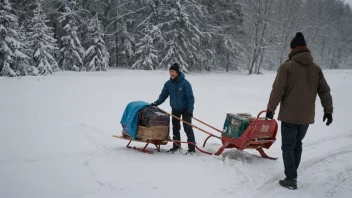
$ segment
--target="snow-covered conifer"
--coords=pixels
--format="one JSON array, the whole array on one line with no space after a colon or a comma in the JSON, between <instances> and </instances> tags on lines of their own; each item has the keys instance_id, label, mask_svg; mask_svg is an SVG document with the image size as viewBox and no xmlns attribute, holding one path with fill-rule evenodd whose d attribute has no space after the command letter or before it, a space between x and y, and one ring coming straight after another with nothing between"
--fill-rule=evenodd
<instances>
[{"instance_id":1,"label":"snow-covered conifer","mask_svg":"<svg viewBox=\"0 0 352 198\"><path fill-rule=\"evenodd\" d=\"M160 31L158 27L150 24L143 29L142 33L143 37L141 38L139 43L137 43L137 49L136 54L138 58L136 62L132 65L132 69L133 69L154 70L156 67L158 63L158 52L155 47L154 44L154 40L156 36L160 34Z\"/></svg>"},{"instance_id":2,"label":"snow-covered conifer","mask_svg":"<svg viewBox=\"0 0 352 198\"><path fill-rule=\"evenodd\" d=\"M33 51L30 45L30 43L27 36L26 31L24 26L22 26L17 29L17 38L18 40L16 48L15 55L14 68L17 74L17 75L22 76L33 75L35 76L40 74L38 70L34 65L31 57L33 53Z\"/></svg>"},{"instance_id":3,"label":"snow-covered conifer","mask_svg":"<svg viewBox=\"0 0 352 198\"><path fill-rule=\"evenodd\" d=\"M59 19L60 22L63 26L66 32L66 36L61 37L61 43L62 43L60 51L61 53L61 57L60 64L63 70L67 70L76 71L84 70L83 65L83 59L85 52L84 48L82 47L81 42L77 34L77 30L79 25L79 20L80 16L75 12L75 7L77 4L77 0L73 0L69 1L65 0L67 1L62 2L63 10Z\"/></svg>"},{"instance_id":4,"label":"snow-covered conifer","mask_svg":"<svg viewBox=\"0 0 352 198\"><path fill-rule=\"evenodd\" d=\"M121 30L122 28L121 35L121 41L122 43L120 48L121 59L122 59L119 66L130 67L132 63L132 61L135 57L135 39L133 34L130 33L132 32L128 32L127 23L126 21L125 23L121 25Z\"/></svg>"},{"instance_id":5,"label":"snow-covered conifer","mask_svg":"<svg viewBox=\"0 0 352 198\"><path fill-rule=\"evenodd\" d=\"M46 16L42 9L41 0L37 0L37 7L34 11L34 17L30 21L30 25L29 29L30 31L26 34L28 35L29 43L33 51L32 57L36 67L41 75L46 75L59 70L57 61L55 60L54 55L55 51L59 49L58 48L56 43L56 39L53 38L54 32L53 34L52 28L48 27L46 24L47 21Z\"/></svg>"},{"instance_id":6,"label":"snow-covered conifer","mask_svg":"<svg viewBox=\"0 0 352 198\"><path fill-rule=\"evenodd\" d=\"M85 53L84 64L84 68L85 66L87 71L107 71L109 67L109 54L106 48L105 43L103 39L103 33L101 25L101 23L98 18L98 14L97 16L96 14L90 22L88 28L88 38L90 41L90 46Z\"/></svg>"},{"instance_id":7,"label":"snow-covered conifer","mask_svg":"<svg viewBox=\"0 0 352 198\"><path fill-rule=\"evenodd\" d=\"M28 49L24 43L26 39L18 26L18 17L12 13L12 8L9 0L1 0L0 3L0 75L13 77L22 75L26 75L30 74L35 75L36 73L30 65L29 60L30 59L25 53Z\"/></svg>"},{"instance_id":8,"label":"snow-covered conifer","mask_svg":"<svg viewBox=\"0 0 352 198\"><path fill-rule=\"evenodd\" d=\"M158 67L167 67L171 63L176 62L186 71L197 65L200 58L198 52L200 48L200 42L203 35L199 28L201 20L203 16L201 7L196 1L192 0L166 0L166 4L163 8L162 13L166 21L160 24L165 31L163 32L165 40L168 41L164 56Z\"/></svg>"}]
</instances>

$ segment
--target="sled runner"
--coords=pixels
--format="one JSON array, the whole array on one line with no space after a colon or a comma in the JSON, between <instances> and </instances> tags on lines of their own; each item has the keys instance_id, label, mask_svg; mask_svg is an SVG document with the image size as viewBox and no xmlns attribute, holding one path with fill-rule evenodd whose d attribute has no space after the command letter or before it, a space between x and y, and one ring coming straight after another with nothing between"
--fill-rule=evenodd
<instances>
[{"instance_id":1,"label":"sled runner","mask_svg":"<svg viewBox=\"0 0 352 198\"><path fill-rule=\"evenodd\" d=\"M153 154L153 151L147 150L145 149L147 148L149 144L151 144L155 145L157 151L160 152L160 146L163 145L167 145L168 143L168 139L167 141L157 140L135 140L130 137L122 136L116 136L114 135L113 137L121 139L129 140L129 142L126 147L129 148L134 149L138 151L150 154ZM131 142L135 141L134 142L146 143L143 149L139 148L133 147L130 146Z\"/></svg>"},{"instance_id":2,"label":"sled runner","mask_svg":"<svg viewBox=\"0 0 352 198\"><path fill-rule=\"evenodd\" d=\"M278 127L276 120L267 120L259 116L267 111L260 112L256 118L255 118L238 138L229 137L224 135L223 131L216 128L194 117L192 118L195 120L206 126L211 128L221 134L220 136L216 135L198 127L179 118L165 111L160 109L164 113L177 119L184 123L189 125L196 129L209 135L205 140L203 144L203 148L199 148L196 144L189 142L183 142L169 139L170 137L164 140L142 139L144 140L133 139L130 137L125 135L119 136L114 135L113 137L121 139L128 140L129 142L126 147L131 148L137 150L141 152L152 154L154 152L146 149L150 144L155 145L157 152L160 152L161 145L167 145L169 142L179 144L193 144L198 151L205 154L212 155L221 155L224 150L227 149L235 148L241 151L247 149L254 149L258 151L262 157L267 159L276 160L277 158L270 157L264 152L263 148L269 149L276 140L276 138ZM207 142L212 136L222 141L222 145L216 153L211 153L207 151L203 150ZM143 149L130 146L131 142L145 143Z\"/></svg>"},{"instance_id":3,"label":"sled runner","mask_svg":"<svg viewBox=\"0 0 352 198\"><path fill-rule=\"evenodd\" d=\"M147 147L151 144L155 146L157 152L160 152L160 149L161 145L167 145L169 142L179 144L193 144L198 151L205 154L212 155L212 153L205 151L199 148L196 144L189 142L185 142L173 140L169 139L165 141L157 140L133 140L131 137L119 136L114 135L113 137L126 140L129 140L129 142L126 147L132 149L139 151L144 153L153 154L153 151L149 150L147 150ZM142 148L132 147L130 146L131 142L134 142L145 143L145 146Z\"/></svg>"}]
</instances>

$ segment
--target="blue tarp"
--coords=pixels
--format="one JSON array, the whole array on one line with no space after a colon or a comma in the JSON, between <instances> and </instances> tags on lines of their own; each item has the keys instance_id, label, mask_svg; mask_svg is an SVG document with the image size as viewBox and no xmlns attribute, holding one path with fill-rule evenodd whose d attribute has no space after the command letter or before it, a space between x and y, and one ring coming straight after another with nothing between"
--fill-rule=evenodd
<instances>
[{"instance_id":1,"label":"blue tarp","mask_svg":"<svg viewBox=\"0 0 352 198\"><path fill-rule=\"evenodd\" d=\"M137 134L138 124L138 112L143 108L150 105L150 103L147 103L143 101L136 101L129 103L126 107L120 122L123 127L125 132L129 135L130 135L132 139L135 139Z\"/></svg>"}]
</instances>

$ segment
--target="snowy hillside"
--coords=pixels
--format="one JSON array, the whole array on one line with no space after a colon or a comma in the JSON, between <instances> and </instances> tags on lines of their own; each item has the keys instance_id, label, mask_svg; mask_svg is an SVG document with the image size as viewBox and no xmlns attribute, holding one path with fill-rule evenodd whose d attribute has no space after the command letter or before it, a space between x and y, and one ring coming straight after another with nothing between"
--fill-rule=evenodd
<instances>
[{"instance_id":1,"label":"snowy hillside","mask_svg":"<svg viewBox=\"0 0 352 198\"><path fill-rule=\"evenodd\" d=\"M116 139L111 136L121 134L120 120L125 107L129 102L137 100L152 102L157 98L164 83L168 78L168 73L163 71L148 72L144 71L114 70L107 73L83 73L57 72L52 76L42 77L0 78L0 198L74 198L79 197L100 198L179 197L254 198L258 197L267 198L298 198L348 198L352 191L352 140L351 111L352 71L327 71L325 75L332 89L335 110L333 123L329 128L322 123L323 111L317 99L316 124L311 126L303 144L302 165L299 170L299 182L297 191L292 191L279 187L278 180L284 177L280 146L280 133L278 133L278 140L267 153L280 159L274 161L259 159L238 150L226 150L223 156L209 156L198 153L194 156L172 155L165 153L172 145L162 146L162 152L150 155L125 148L127 141ZM193 87L196 99L194 116L199 118L221 129L227 113L248 112L255 115L266 107L275 73L255 76L233 74L206 74L186 75ZM220 140L211 139L206 149L213 152L220 147ZM200 145L207 135L199 131L195 130L196 140ZM160 108L170 112L168 100ZM199 123L193 122L197 126L204 128ZM185 135L182 129L182 137L185 141Z\"/></svg>"}]
</instances>

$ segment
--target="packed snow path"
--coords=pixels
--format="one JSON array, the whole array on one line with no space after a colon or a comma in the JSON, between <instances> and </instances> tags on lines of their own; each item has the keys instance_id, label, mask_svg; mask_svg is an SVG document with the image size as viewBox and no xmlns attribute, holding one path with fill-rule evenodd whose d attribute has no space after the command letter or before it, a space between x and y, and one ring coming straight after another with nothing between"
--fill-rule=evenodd
<instances>
[{"instance_id":1,"label":"packed snow path","mask_svg":"<svg viewBox=\"0 0 352 198\"><path fill-rule=\"evenodd\" d=\"M157 98L164 83L168 78L168 73L159 71L154 72L116 70L106 73L57 73L53 76L42 77L0 78L0 197L13 198L55 198L92 197L97 198L136 197L233 197L288 197L321 197L348 198L352 190L352 139L351 112L352 71L326 71L325 75L332 89L335 111L333 124L327 128L322 121L323 114L319 99L317 99L316 124L311 126L305 139L302 163L299 172L299 188L296 192L278 187L278 180L284 178L280 146L280 131L277 136L278 140L267 153L272 156L280 158L276 161L256 158L246 153L235 150L226 150L223 156L209 156L198 153L194 156L170 155L165 152L172 145L162 146L163 152L149 155L125 148L127 141L112 138L112 135L120 134L121 128L119 122L125 107L129 102L137 100L152 102ZM199 118L221 129L227 113L248 112L255 115L266 107L275 73L256 76L217 73L209 74L186 75L193 87L196 100L194 115ZM220 146L220 140L211 139L207 147L208 151L216 151ZM199 144L206 138L205 134L195 130L196 138ZM170 112L168 101L160 107ZM182 139L186 138L182 130Z\"/></svg>"}]
</instances>

